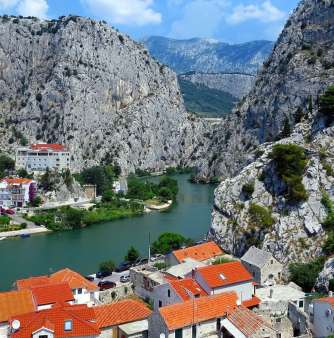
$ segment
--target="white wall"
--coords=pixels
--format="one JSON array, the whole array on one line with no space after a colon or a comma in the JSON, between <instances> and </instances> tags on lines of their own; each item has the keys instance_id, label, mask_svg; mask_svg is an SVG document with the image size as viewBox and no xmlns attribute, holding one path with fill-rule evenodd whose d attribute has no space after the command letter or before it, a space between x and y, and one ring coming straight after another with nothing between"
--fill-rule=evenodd
<instances>
[{"instance_id":1,"label":"white wall","mask_svg":"<svg viewBox=\"0 0 334 338\"><path fill-rule=\"evenodd\" d=\"M331 305L325 302L323 302L315 301L313 304L314 312L313 329L313 333L316 338L322 337L326 337L330 335L334 335L334 311ZM331 314L327 316L326 313L327 310L331 310Z\"/></svg>"},{"instance_id":2,"label":"white wall","mask_svg":"<svg viewBox=\"0 0 334 338\"><path fill-rule=\"evenodd\" d=\"M42 329L38 331L34 334L33 335L32 337L35 338L39 338L40 335L44 335L48 337L49 338L54 338L54 334L50 331L45 329Z\"/></svg>"},{"instance_id":3,"label":"white wall","mask_svg":"<svg viewBox=\"0 0 334 338\"><path fill-rule=\"evenodd\" d=\"M8 322L4 322L6 323L0 323L0 338L7 338L8 328Z\"/></svg>"},{"instance_id":4,"label":"white wall","mask_svg":"<svg viewBox=\"0 0 334 338\"><path fill-rule=\"evenodd\" d=\"M159 301L162 301L162 306L165 306L173 304L182 302L182 301L181 297L177 294L175 290L169 283L157 286L153 289L152 296L154 309L158 310L159 306ZM168 290L170 290L170 297L168 297Z\"/></svg>"}]
</instances>

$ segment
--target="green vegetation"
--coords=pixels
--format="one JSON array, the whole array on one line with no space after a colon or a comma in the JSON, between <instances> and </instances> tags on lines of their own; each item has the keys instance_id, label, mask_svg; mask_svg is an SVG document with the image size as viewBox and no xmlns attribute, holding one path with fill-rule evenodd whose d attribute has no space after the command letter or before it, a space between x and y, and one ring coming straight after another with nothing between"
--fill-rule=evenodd
<instances>
[{"instance_id":1,"label":"green vegetation","mask_svg":"<svg viewBox=\"0 0 334 338\"><path fill-rule=\"evenodd\" d=\"M275 221L272 216L270 211L266 208L260 205L252 203L249 208L249 220L251 224L257 227L264 228L271 227L274 223Z\"/></svg>"},{"instance_id":2,"label":"green vegetation","mask_svg":"<svg viewBox=\"0 0 334 338\"><path fill-rule=\"evenodd\" d=\"M125 257L124 256L125 261L127 261L131 263L137 262L136 261L140 256L139 252L132 246L131 246L128 251Z\"/></svg>"},{"instance_id":3,"label":"green vegetation","mask_svg":"<svg viewBox=\"0 0 334 338\"><path fill-rule=\"evenodd\" d=\"M132 201L126 201L119 199L115 199L109 203L102 202L96 205L96 207L91 210L81 210L69 207L66 207L45 211L30 217L28 219L37 224L46 226L49 229L55 231L72 230L98 223L110 221L123 218L131 217L143 214L143 205Z\"/></svg>"},{"instance_id":4,"label":"green vegetation","mask_svg":"<svg viewBox=\"0 0 334 338\"><path fill-rule=\"evenodd\" d=\"M321 115L325 118L326 125L329 126L334 120L334 85L329 87L326 91L319 99L319 111Z\"/></svg>"},{"instance_id":5,"label":"green vegetation","mask_svg":"<svg viewBox=\"0 0 334 338\"><path fill-rule=\"evenodd\" d=\"M8 171L14 170L15 166L15 161L13 160L9 157L7 155L3 154L0 153L0 178L1 178L5 177Z\"/></svg>"},{"instance_id":6,"label":"green vegetation","mask_svg":"<svg viewBox=\"0 0 334 338\"><path fill-rule=\"evenodd\" d=\"M190 112L204 114L209 117L221 117L226 115L230 113L234 107L236 102L239 100L230 94L219 90L213 89L203 85L198 84L194 84L188 80L179 80L181 90L185 103L186 109Z\"/></svg>"},{"instance_id":7,"label":"green vegetation","mask_svg":"<svg viewBox=\"0 0 334 338\"><path fill-rule=\"evenodd\" d=\"M114 270L115 268L115 264L112 260L108 260L108 261L101 262L99 265L99 271L103 273L111 274Z\"/></svg>"},{"instance_id":8,"label":"green vegetation","mask_svg":"<svg viewBox=\"0 0 334 338\"><path fill-rule=\"evenodd\" d=\"M114 181L120 174L120 168L117 166L108 165L104 166L95 166L84 170L79 174L75 174L74 176L77 181L82 184L89 184L96 185L98 195L102 195L106 191L111 190Z\"/></svg>"},{"instance_id":9,"label":"green vegetation","mask_svg":"<svg viewBox=\"0 0 334 338\"><path fill-rule=\"evenodd\" d=\"M329 232L326 240L323 246L323 250L326 255L329 256L330 256L334 254L334 232Z\"/></svg>"},{"instance_id":10,"label":"green vegetation","mask_svg":"<svg viewBox=\"0 0 334 338\"><path fill-rule=\"evenodd\" d=\"M33 201L30 202L30 206L33 207L37 207L41 206L42 202L42 198L39 196L38 196L34 198Z\"/></svg>"},{"instance_id":11,"label":"green vegetation","mask_svg":"<svg viewBox=\"0 0 334 338\"><path fill-rule=\"evenodd\" d=\"M18 224L10 224L10 217L9 217L5 215L4 216L0 216L0 232L12 231L24 229L28 226L27 225L26 223Z\"/></svg>"},{"instance_id":12,"label":"green vegetation","mask_svg":"<svg viewBox=\"0 0 334 338\"><path fill-rule=\"evenodd\" d=\"M0 226L8 225L10 222L10 217L6 216L0 216Z\"/></svg>"},{"instance_id":13,"label":"green vegetation","mask_svg":"<svg viewBox=\"0 0 334 338\"><path fill-rule=\"evenodd\" d=\"M327 213L326 219L322 222L323 226L327 229L333 229L334 231L334 207L333 203L330 198L328 194L329 193L323 192L322 195L321 203L323 204L326 209Z\"/></svg>"},{"instance_id":14,"label":"green vegetation","mask_svg":"<svg viewBox=\"0 0 334 338\"><path fill-rule=\"evenodd\" d=\"M162 254L166 254L174 250L180 249L180 248L184 246L190 245L192 244L192 240L186 238L179 234L173 233L162 233L156 241L152 243L152 253L154 254L158 253Z\"/></svg>"},{"instance_id":15,"label":"green vegetation","mask_svg":"<svg viewBox=\"0 0 334 338\"><path fill-rule=\"evenodd\" d=\"M290 136L291 132L291 128L290 123L288 118L286 117L284 121L283 128L280 134L280 138L285 138Z\"/></svg>"},{"instance_id":16,"label":"green vegetation","mask_svg":"<svg viewBox=\"0 0 334 338\"><path fill-rule=\"evenodd\" d=\"M154 267L158 269L159 270L166 270L169 266L164 262L156 262L155 264L154 262Z\"/></svg>"},{"instance_id":17,"label":"green vegetation","mask_svg":"<svg viewBox=\"0 0 334 338\"><path fill-rule=\"evenodd\" d=\"M315 284L317 278L322 269L325 262L325 257L321 257L314 260L309 263L293 263L289 265L290 279L292 281L298 285L302 287L305 292L311 292Z\"/></svg>"},{"instance_id":18,"label":"green vegetation","mask_svg":"<svg viewBox=\"0 0 334 338\"><path fill-rule=\"evenodd\" d=\"M254 181L250 181L252 182L249 182L243 185L242 189L242 193L248 198L250 198L254 192L255 185Z\"/></svg>"},{"instance_id":19,"label":"green vegetation","mask_svg":"<svg viewBox=\"0 0 334 338\"><path fill-rule=\"evenodd\" d=\"M177 181L167 176L163 176L158 184L140 179L135 176L130 176L128 180L128 189L127 198L132 199L136 199L146 201L146 200L157 199L162 202L170 200L175 200L178 192L178 186Z\"/></svg>"},{"instance_id":20,"label":"green vegetation","mask_svg":"<svg viewBox=\"0 0 334 338\"><path fill-rule=\"evenodd\" d=\"M227 257L219 257L215 259L212 263L214 265L222 264L236 261L232 259Z\"/></svg>"},{"instance_id":21,"label":"green vegetation","mask_svg":"<svg viewBox=\"0 0 334 338\"><path fill-rule=\"evenodd\" d=\"M278 144L273 147L273 150L270 155L271 159L274 161L278 175L282 179L286 186L285 195L289 203L297 203L308 199L308 195L302 182L303 175L308 161L305 151L305 149L297 145L291 144Z\"/></svg>"},{"instance_id":22,"label":"green vegetation","mask_svg":"<svg viewBox=\"0 0 334 338\"><path fill-rule=\"evenodd\" d=\"M333 293L334 289L334 279L330 279L329 282L329 291L332 291Z\"/></svg>"}]
</instances>

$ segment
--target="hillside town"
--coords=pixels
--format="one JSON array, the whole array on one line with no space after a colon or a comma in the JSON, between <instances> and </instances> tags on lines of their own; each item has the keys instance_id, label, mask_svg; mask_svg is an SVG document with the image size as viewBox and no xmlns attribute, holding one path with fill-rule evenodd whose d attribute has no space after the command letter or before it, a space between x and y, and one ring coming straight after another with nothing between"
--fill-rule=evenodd
<instances>
[{"instance_id":1,"label":"hillside town","mask_svg":"<svg viewBox=\"0 0 334 338\"><path fill-rule=\"evenodd\" d=\"M76 272L66 268L47 275L27 277L16 281L12 290L0 293L0 338L89 337L105 337L124 338L137 337L162 338L201 337L253 338L326 337L331 335L334 329L332 316L334 304L334 295L322 296L304 293L299 286L293 283L286 283L282 277L283 266L268 252L252 247L247 252L240 260L226 254L216 243L208 241L189 247L174 250L164 256L160 255L152 256L147 262L132 265L129 270L111 273L99 279L98 274L85 277Z\"/></svg>"}]
</instances>

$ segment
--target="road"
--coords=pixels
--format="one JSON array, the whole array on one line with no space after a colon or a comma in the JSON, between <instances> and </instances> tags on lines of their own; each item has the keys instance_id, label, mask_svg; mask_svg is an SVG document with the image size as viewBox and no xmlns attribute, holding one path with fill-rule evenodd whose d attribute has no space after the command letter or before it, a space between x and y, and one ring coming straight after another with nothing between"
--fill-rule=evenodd
<instances>
[{"instance_id":1,"label":"road","mask_svg":"<svg viewBox=\"0 0 334 338\"><path fill-rule=\"evenodd\" d=\"M34 223L25 219L19 215L17 214L13 215L9 215L9 216L13 221L15 224L19 224L26 223L27 225L27 229L31 229L38 228L40 227L38 226Z\"/></svg>"},{"instance_id":2,"label":"road","mask_svg":"<svg viewBox=\"0 0 334 338\"><path fill-rule=\"evenodd\" d=\"M121 275L122 276L128 276L129 274L129 270L123 272L117 273L119 272L113 272L112 275L109 276L101 279L97 278L95 278L94 282L94 283L98 284L101 281L108 281L116 283L117 286L120 282ZM95 274L93 274L89 276L95 276Z\"/></svg>"}]
</instances>

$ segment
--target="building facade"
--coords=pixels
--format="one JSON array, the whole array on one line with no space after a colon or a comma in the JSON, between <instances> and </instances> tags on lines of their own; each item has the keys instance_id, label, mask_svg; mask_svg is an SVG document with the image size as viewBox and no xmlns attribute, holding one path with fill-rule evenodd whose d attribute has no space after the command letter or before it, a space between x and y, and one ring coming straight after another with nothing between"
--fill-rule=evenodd
<instances>
[{"instance_id":1,"label":"building facade","mask_svg":"<svg viewBox=\"0 0 334 338\"><path fill-rule=\"evenodd\" d=\"M8 208L11 207L23 207L29 202L33 201L36 196L37 192L37 183L31 179L21 178L5 178L0 181L0 207Z\"/></svg>"},{"instance_id":2,"label":"building facade","mask_svg":"<svg viewBox=\"0 0 334 338\"><path fill-rule=\"evenodd\" d=\"M311 322L313 326L312 328L313 336L317 338L321 338L330 336L334 336L334 297L328 297L315 300L313 302L310 306L309 310Z\"/></svg>"},{"instance_id":3,"label":"building facade","mask_svg":"<svg viewBox=\"0 0 334 338\"><path fill-rule=\"evenodd\" d=\"M17 149L16 156L16 169L25 169L29 172L44 172L47 168L61 171L66 169L70 169L70 153L63 145L57 144L33 144L29 147L22 147Z\"/></svg>"}]
</instances>

